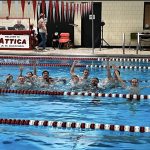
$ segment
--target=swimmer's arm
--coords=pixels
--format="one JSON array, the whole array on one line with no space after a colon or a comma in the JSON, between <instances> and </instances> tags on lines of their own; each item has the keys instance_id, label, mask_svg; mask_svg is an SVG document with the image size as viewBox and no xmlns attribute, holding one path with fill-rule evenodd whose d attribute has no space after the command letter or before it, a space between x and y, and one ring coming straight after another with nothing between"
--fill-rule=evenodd
<instances>
[{"instance_id":1,"label":"swimmer's arm","mask_svg":"<svg viewBox=\"0 0 150 150\"><path fill-rule=\"evenodd\" d=\"M33 66L33 75L37 75L37 74L36 61L35 63L34 61Z\"/></svg>"},{"instance_id":2,"label":"swimmer's arm","mask_svg":"<svg viewBox=\"0 0 150 150\"><path fill-rule=\"evenodd\" d=\"M107 62L107 78L110 80L112 80L112 77L110 69L109 60Z\"/></svg>"},{"instance_id":3,"label":"swimmer's arm","mask_svg":"<svg viewBox=\"0 0 150 150\"><path fill-rule=\"evenodd\" d=\"M115 70L115 73L123 88L127 87L126 86L125 83L120 76L117 70Z\"/></svg>"},{"instance_id":4,"label":"swimmer's arm","mask_svg":"<svg viewBox=\"0 0 150 150\"><path fill-rule=\"evenodd\" d=\"M23 67L24 66L20 65L19 70L20 74L19 72L19 77L22 77L23 75Z\"/></svg>"},{"instance_id":5,"label":"swimmer's arm","mask_svg":"<svg viewBox=\"0 0 150 150\"><path fill-rule=\"evenodd\" d=\"M114 69L114 73L115 73L119 81L121 82L123 88L124 86L125 88L125 83L120 76L118 72L117 68L113 63L112 68Z\"/></svg>"},{"instance_id":6,"label":"swimmer's arm","mask_svg":"<svg viewBox=\"0 0 150 150\"><path fill-rule=\"evenodd\" d=\"M72 65L70 70L70 74L73 75L75 74L74 70L75 66L77 63L77 61L74 61Z\"/></svg>"}]
</instances>

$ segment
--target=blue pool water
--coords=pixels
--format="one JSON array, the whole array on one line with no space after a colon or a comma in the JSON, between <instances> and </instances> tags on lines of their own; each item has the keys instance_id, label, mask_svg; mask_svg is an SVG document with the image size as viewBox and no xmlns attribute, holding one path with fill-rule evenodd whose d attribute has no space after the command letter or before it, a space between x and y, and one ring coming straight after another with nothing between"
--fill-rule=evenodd
<instances>
[{"instance_id":1,"label":"blue pool water","mask_svg":"<svg viewBox=\"0 0 150 150\"><path fill-rule=\"evenodd\" d=\"M150 109L150 100L130 101L124 98L113 98L99 97L100 103L92 103L93 98L85 96L59 96L37 95L26 95L5 93L0 95L0 102L1 118L8 118L36 120L46 120L70 122L75 122L98 123L119 125L140 126L150 126L150 119L149 115ZM24 149L32 150L47 150L51 149L58 150L97 150L101 149L128 150L145 150L149 149L150 141L150 133L134 133L115 131L80 129L68 129L48 127L44 127L8 125L0 125L0 150L26 150ZM149 82L140 82L140 86L146 86L150 84L150 70L146 69L120 69L121 73L121 77L125 80L129 80L135 77L141 80L148 80ZM69 73L70 67L45 67L37 66L39 76L43 70L47 70L50 72L50 76L55 77L71 78ZM2 81L9 72L16 77L18 76L18 66L6 66L0 65L0 77ZM106 77L106 68L89 68L91 78L95 76L102 80ZM144 62L110 62L110 64L114 63L117 65L146 66L150 66L150 63ZM80 61L81 64L95 64L106 65L106 62L96 61ZM107 93L126 93L126 91L120 88L107 91ZM149 87L141 91L141 94L149 95L150 93ZM76 73L81 75L84 68L79 67L75 69ZM54 60L55 63L66 63L71 64L72 60L58 61ZM32 71L32 67L24 66L24 74L28 71ZM37 63L52 63L52 60L48 61L43 60ZM68 89L66 88L62 86L59 90L63 91ZM30 60L22 60L23 63L30 63ZM9 60L12 62L21 61L19 60ZM5 62L9 62L6 59Z\"/></svg>"}]
</instances>

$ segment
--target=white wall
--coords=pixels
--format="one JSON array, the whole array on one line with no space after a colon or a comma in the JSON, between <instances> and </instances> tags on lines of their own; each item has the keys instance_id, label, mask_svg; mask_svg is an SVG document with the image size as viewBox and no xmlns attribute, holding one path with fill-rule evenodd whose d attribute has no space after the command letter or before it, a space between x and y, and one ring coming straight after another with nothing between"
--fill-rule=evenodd
<instances>
[{"instance_id":1,"label":"white wall","mask_svg":"<svg viewBox=\"0 0 150 150\"><path fill-rule=\"evenodd\" d=\"M106 24L104 27L104 39L111 45L115 45L117 46L122 44L122 34L125 33L126 37L126 45L128 45L130 37L130 33L133 32L141 32L143 29L143 20L144 6L144 2L140 1L103 1L102 4L102 18L105 22Z\"/></svg>"},{"instance_id":2,"label":"white wall","mask_svg":"<svg viewBox=\"0 0 150 150\"><path fill-rule=\"evenodd\" d=\"M115 46L121 46L122 44L122 34L125 33L126 37L126 45L130 44L129 43L130 35L131 32L141 32L143 29L143 20L144 6L144 2L142 1L101 1L102 3L102 18L105 22L106 24L104 27L104 38L110 45ZM81 45L81 16L76 15L75 18L74 23L78 25L77 27L74 27L74 41L75 45ZM36 26L37 18L34 19L32 1L30 1L30 5L26 4L28 3L26 1L25 8L25 12L24 17L30 18L31 22L35 24ZM10 17L22 17L22 13L20 1L19 2L19 6L20 7L16 8L15 3L16 2L12 0ZM3 1L1 6L0 7L0 17L4 17L8 16L8 8L7 1ZM10 23L10 25L14 25L16 21ZM29 23L24 22L25 26ZM29 6L30 11L28 11L28 7L26 6ZM1 21L0 25L4 23L2 22Z\"/></svg>"}]
</instances>

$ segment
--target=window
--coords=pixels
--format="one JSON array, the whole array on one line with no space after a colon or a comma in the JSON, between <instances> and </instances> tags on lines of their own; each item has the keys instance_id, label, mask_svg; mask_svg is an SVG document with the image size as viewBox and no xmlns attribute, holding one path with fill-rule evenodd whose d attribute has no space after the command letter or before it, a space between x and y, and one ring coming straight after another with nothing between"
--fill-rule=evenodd
<instances>
[{"instance_id":1,"label":"window","mask_svg":"<svg viewBox=\"0 0 150 150\"><path fill-rule=\"evenodd\" d=\"M150 2L145 2L144 5L144 15L143 28L146 29L150 29Z\"/></svg>"}]
</instances>

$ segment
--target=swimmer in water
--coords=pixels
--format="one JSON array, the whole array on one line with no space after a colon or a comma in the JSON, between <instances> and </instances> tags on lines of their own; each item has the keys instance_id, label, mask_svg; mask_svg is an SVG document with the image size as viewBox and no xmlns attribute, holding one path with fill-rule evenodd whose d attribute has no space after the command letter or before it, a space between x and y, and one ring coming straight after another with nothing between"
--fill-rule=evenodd
<instances>
[{"instance_id":1,"label":"swimmer in water","mask_svg":"<svg viewBox=\"0 0 150 150\"><path fill-rule=\"evenodd\" d=\"M90 81L89 80L89 70L88 69L84 69L83 74L80 78L79 76L79 82L85 85L88 85ZM75 65L79 62L78 61L74 61L71 67L70 72L71 76L76 75L74 69L75 69Z\"/></svg>"},{"instance_id":2,"label":"swimmer in water","mask_svg":"<svg viewBox=\"0 0 150 150\"><path fill-rule=\"evenodd\" d=\"M70 83L71 85L71 90L74 91L82 91L82 83L80 81L78 76L76 75L72 75Z\"/></svg>"},{"instance_id":3,"label":"swimmer in water","mask_svg":"<svg viewBox=\"0 0 150 150\"><path fill-rule=\"evenodd\" d=\"M127 88L129 91L129 93L135 95L133 94L139 95L140 94L140 90L139 83L138 79L134 78L131 80L131 86Z\"/></svg>"},{"instance_id":4,"label":"swimmer in water","mask_svg":"<svg viewBox=\"0 0 150 150\"><path fill-rule=\"evenodd\" d=\"M24 76L22 76L18 77L19 78L15 81L16 82L12 84L12 87L18 90L24 90L22 89L27 90L28 90L32 88L32 83L28 82L27 83Z\"/></svg>"},{"instance_id":5,"label":"swimmer in water","mask_svg":"<svg viewBox=\"0 0 150 150\"><path fill-rule=\"evenodd\" d=\"M102 92L102 87L101 89L98 85L99 83L99 79L95 77L91 79L89 86L85 87L88 89L85 89L89 92L98 93L98 92Z\"/></svg>"},{"instance_id":6,"label":"swimmer in water","mask_svg":"<svg viewBox=\"0 0 150 150\"><path fill-rule=\"evenodd\" d=\"M111 75L110 67L109 62L109 58L107 61L107 81L105 83L104 87L106 88L110 88L123 87L124 88L125 87L125 83L124 82L121 78L120 76L120 72L115 65L112 65L112 67L114 70L113 75Z\"/></svg>"},{"instance_id":7,"label":"swimmer in water","mask_svg":"<svg viewBox=\"0 0 150 150\"><path fill-rule=\"evenodd\" d=\"M139 80L137 78L133 78L130 82L131 85L125 88L129 91L129 94L134 95L135 94L136 95L140 95L142 89L146 88L150 88L150 86L146 86L140 87L139 84Z\"/></svg>"},{"instance_id":8,"label":"swimmer in water","mask_svg":"<svg viewBox=\"0 0 150 150\"><path fill-rule=\"evenodd\" d=\"M14 78L13 80L13 75L9 74L8 74L5 81L6 83L6 88L10 88L10 87L14 82L15 84Z\"/></svg>"}]
</instances>

